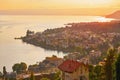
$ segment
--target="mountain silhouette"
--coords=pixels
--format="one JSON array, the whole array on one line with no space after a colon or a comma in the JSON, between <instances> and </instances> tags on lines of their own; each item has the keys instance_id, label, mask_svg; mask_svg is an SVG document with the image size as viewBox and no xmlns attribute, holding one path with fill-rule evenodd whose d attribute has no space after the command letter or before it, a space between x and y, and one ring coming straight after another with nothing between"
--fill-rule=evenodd
<instances>
[{"instance_id":1,"label":"mountain silhouette","mask_svg":"<svg viewBox=\"0 0 120 80\"><path fill-rule=\"evenodd\" d=\"M105 16L105 17L110 18L120 19L120 10L117 11L111 14Z\"/></svg>"}]
</instances>

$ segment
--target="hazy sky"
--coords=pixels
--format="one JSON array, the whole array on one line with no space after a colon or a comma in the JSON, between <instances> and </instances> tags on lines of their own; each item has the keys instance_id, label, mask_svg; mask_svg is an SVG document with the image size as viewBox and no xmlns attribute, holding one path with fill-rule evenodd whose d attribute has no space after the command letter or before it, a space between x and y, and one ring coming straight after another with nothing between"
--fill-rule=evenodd
<instances>
[{"instance_id":1,"label":"hazy sky","mask_svg":"<svg viewBox=\"0 0 120 80\"><path fill-rule=\"evenodd\" d=\"M87 8L88 13L89 12L92 10L88 9L89 8L100 8L102 13L98 13L98 12L95 14L106 14L106 13L120 9L120 0L0 0L0 10L41 10L42 8L42 11L47 13L48 12L43 10L50 9L54 9L51 11L56 12L56 11L59 12L55 9L69 9L74 10L83 8ZM60 10L65 13L67 12Z\"/></svg>"}]
</instances>

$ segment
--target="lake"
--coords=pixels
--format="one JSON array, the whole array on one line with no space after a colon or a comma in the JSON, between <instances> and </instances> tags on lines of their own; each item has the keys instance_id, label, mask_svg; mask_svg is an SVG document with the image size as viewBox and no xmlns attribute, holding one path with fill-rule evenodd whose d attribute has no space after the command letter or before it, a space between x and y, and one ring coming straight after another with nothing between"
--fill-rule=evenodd
<instances>
[{"instance_id":1,"label":"lake","mask_svg":"<svg viewBox=\"0 0 120 80\"><path fill-rule=\"evenodd\" d=\"M55 55L59 57L62 57L66 55L66 53L54 51L46 50L42 48L38 47L28 44L24 43L20 40L16 40L13 38L17 37L24 36L26 32L28 29L36 32L39 31L44 31L45 29L49 29L61 27L64 27L64 24L76 22L85 22L102 21L109 21L112 19L107 19L103 17L97 16L63 16L61 15L57 16L51 15L53 16L47 15L13 15L0 15L0 71L2 72L3 65L4 67L5 65L8 72L12 71L12 68L13 64L23 62L25 62L27 65L34 64L43 60L45 57Z\"/></svg>"}]
</instances>

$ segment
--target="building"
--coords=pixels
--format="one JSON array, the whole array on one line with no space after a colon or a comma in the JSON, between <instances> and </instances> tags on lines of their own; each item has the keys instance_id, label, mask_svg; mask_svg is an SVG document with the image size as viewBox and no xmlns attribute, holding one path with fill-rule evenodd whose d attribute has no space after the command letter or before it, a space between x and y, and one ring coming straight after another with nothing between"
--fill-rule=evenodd
<instances>
[{"instance_id":1,"label":"building","mask_svg":"<svg viewBox=\"0 0 120 80\"><path fill-rule=\"evenodd\" d=\"M7 80L15 80L17 76L17 73L15 72L10 72L6 74L5 77Z\"/></svg>"},{"instance_id":2,"label":"building","mask_svg":"<svg viewBox=\"0 0 120 80\"><path fill-rule=\"evenodd\" d=\"M55 65L53 66L58 67L63 61L63 59L61 58L56 57L58 56L52 55L52 57L45 57L47 58L43 61L50 62L48 63Z\"/></svg>"},{"instance_id":3,"label":"building","mask_svg":"<svg viewBox=\"0 0 120 80\"><path fill-rule=\"evenodd\" d=\"M71 60L67 60L65 61L57 67L62 71L62 76L61 74L62 80L89 80L89 74L88 65L85 65L84 63L76 61Z\"/></svg>"},{"instance_id":4,"label":"building","mask_svg":"<svg viewBox=\"0 0 120 80\"><path fill-rule=\"evenodd\" d=\"M41 80L43 78L48 78L50 80L54 80L55 73L43 73L45 74L38 73L34 73L34 79L37 80ZM17 78L17 80L30 80L31 74L20 74ZM12 79L11 78L11 80L12 80Z\"/></svg>"},{"instance_id":5,"label":"building","mask_svg":"<svg viewBox=\"0 0 120 80\"><path fill-rule=\"evenodd\" d=\"M63 61L63 59L62 58L58 58L58 57L54 55L51 57L46 57L46 59L41 62L37 65L30 65L28 68L29 71L32 72L36 73L41 72L45 73L44 72L50 73L54 73L58 71L59 70L58 67Z\"/></svg>"},{"instance_id":6,"label":"building","mask_svg":"<svg viewBox=\"0 0 120 80\"><path fill-rule=\"evenodd\" d=\"M26 37L34 35L34 31L27 30L26 35Z\"/></svg>"}]
</instances>

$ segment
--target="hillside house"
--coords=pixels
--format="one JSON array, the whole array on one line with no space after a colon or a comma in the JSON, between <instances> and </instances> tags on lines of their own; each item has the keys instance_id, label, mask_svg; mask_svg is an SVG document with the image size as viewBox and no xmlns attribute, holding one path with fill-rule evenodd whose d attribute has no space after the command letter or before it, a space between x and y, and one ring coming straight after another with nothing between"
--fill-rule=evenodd
<instances>
[{"instance_id":1,"label":"hillside house","mask_svg":"<svg viewBox=\"0 0 120 80\"><path fill-rule=\"evenodd\" d=\"M71 60L67 60L65 61L61 64L60 64L58 68L62 71L62 76L61 74L62 80L89 80L89 76L88 65L86 65L83 63L76 61Z\"/></svg>"}]
</instances>

